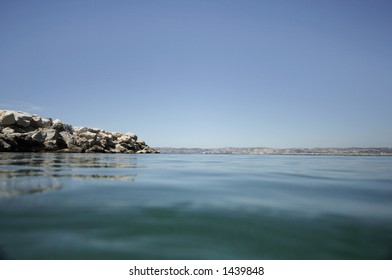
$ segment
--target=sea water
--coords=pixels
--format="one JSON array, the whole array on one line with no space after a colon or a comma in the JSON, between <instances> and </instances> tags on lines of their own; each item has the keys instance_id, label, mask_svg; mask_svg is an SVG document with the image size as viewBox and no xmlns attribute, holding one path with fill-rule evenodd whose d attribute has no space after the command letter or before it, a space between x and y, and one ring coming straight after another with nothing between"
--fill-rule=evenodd
<instances>
[{"instance_id":1,"label":"sea water","mask_svg":"<svg viewBox=\"0 0 392 280\"><path fill-rule=\"evenodd\" d=\"M143 155L0 153L0 258L8 259L294 259L392 259L392 157L278 156L246 155Z\"/></svg>"}]
</instances>

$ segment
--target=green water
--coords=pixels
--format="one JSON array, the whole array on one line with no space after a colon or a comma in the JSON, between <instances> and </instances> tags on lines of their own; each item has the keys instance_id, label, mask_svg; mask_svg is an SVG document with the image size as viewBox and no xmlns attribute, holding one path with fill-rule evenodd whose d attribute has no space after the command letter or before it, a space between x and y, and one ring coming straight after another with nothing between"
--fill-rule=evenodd
<instances>
[{"instance_id":1,"label":"green water","mask_svg":"<svg viewBox=\"0 0 392 280\"><path fill-rule=\"evenodd\" d=\"M328 157L217 155L108 155L86 154L0 154L0 258L7 259L392 259L392 157Z\"/></svg>"}]
</instances>

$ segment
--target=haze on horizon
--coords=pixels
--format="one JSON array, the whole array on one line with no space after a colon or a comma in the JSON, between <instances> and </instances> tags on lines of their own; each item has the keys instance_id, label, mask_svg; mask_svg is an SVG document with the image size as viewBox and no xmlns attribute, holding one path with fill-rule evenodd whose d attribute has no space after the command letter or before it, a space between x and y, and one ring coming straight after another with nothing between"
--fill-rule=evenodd
<instances>
[{"instance_id":1,"label":"haze on horizon","mask_svg":"<svg viewBox=\"0 0 392 280\"><path fill-rule=\"evenodd\" d=\"M201 0L195 1L168 0L120 1L32 1L0 1L0 109L13 109L60 119L64 122L77 126L97 127L111 131L134 132L152 147L269 147L273 148L314 147L392 147L392 1L304 1Z\"/></svg>"}]
</instances>

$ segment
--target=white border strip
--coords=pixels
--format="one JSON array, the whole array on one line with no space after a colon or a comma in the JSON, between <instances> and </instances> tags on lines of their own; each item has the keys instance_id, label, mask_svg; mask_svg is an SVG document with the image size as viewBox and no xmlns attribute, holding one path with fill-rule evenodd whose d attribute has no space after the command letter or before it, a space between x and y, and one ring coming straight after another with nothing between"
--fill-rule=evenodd
<instances>
[{"instance_id":1,"label":"white border strip","mask_svg":"<svg viewBox=\"0 0 392 280\"><path fill-rule=\"evenodd\" d=\"M119 279L141 279L145 280L154 279L266 279L270 280L279 279L323 280L338 279L346 279L367 280L371 279L384 280L392 280L392 261L362 261L338 261L334 260L324 261L313 260L309 261L278 261L264 260L238 261L234 260L200 261L160 261L156 260L152 261L129 260L121 261L55 261L19 261L1 260L0 265L0 279L9 280L33 279L46 280L55 280L92 279L96 280ZM194 272L205 275L190 275ZM183 273L189 275L177 275Z\"/></svg>"}]
</instances>

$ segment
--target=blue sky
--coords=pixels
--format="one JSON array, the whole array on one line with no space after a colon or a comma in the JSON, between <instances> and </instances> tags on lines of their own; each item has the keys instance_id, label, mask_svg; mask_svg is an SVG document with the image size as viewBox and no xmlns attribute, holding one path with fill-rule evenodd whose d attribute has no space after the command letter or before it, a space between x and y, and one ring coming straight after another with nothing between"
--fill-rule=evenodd
<instances>
[{"instance_id":1,"label":"blue sky","mask_svg":"<svg viewBox=\"0 0 392 280\"><path fill-rule=\"evenodd\" d=\"M111 131L134 132L151 146L192 147L353 147L392 147L392 1L262 1L240 0L92 1L12 1L0 0L0 108L20 110L56 118L76 126L97 127Z\"/></svg>"}]
</instances>

